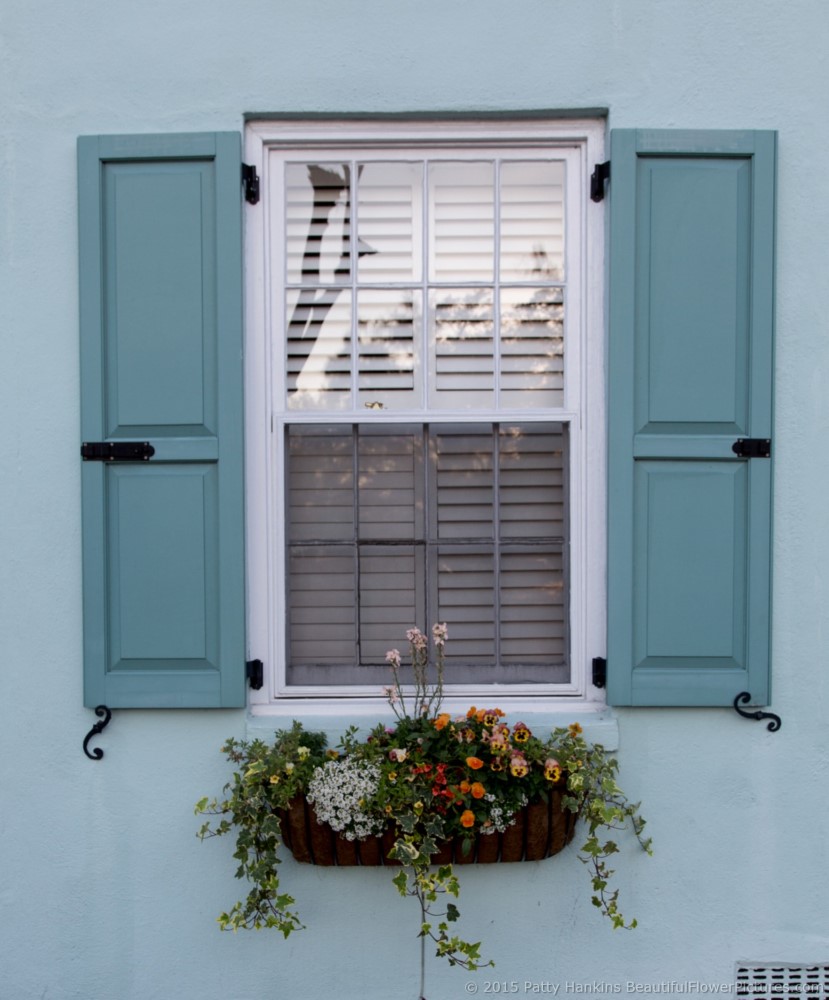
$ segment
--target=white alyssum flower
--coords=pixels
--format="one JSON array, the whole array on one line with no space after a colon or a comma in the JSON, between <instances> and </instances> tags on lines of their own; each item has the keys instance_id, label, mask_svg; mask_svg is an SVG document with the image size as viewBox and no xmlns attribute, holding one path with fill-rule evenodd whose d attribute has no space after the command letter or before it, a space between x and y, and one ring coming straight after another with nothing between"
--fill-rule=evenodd
<instances>
[{"instance_id":1,"label":"white alyssum flower","mask_svg":"<svg viewBox=\"0 0 829 1000\"><path fill-rule=\"evenodd\" d=\"M502 833L515 822L515 813L507 814L501 806L496 805L492 805L489 812L489 817L493 825L481 829L480 832L486 834ZM529 802L525 794L519 799L518 808L522 808ZM492 803L496 801L496 797L492 793L487 793L484 797L485 801Z\"/></svg>"},{"instance_id":2,"label":"white alyssum flower","mask_svg":"<svg viewBox=\"0 0 829 1000\"><path fill-rule=\"evenodd\" d=\"M366 809L379 788L380 772L376 765L347 758L328 762L316 768L308 786L307 800L314 805L319 823L326 823L349 840L362 839L380 833L386 824L384 819L370 814Z\"/></svg>"}]
</instances>

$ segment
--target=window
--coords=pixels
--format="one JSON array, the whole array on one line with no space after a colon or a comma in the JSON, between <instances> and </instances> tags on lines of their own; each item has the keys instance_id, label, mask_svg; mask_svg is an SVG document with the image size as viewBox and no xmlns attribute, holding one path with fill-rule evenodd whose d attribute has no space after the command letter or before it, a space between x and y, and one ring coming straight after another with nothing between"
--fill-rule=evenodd
<instances>
[{"instance_id":1,"label":"window","mask_svg":"<svg viewBox=\"0 0 829 1000\"><path fill-rule=\"evenodd\" d=\"M603 648L603 422L601 208L586 202L588 164L601 157L602 128L594 122L517 122L502 126L380 127L348 122L324 129L296 123L250 125L247 154L260 168L264 206L248 228L249 372L257 390L248 396L250 565L252 600L252 626L276 667L266 697L375 695L389 677L384 654L410 627L444 620L449 627L447 682L465 696L495 684L503 695L585 695L586 659Z\"/></svg>"},{"instance_id":2,"label":"window","mask_svg":"<svg viewBox=\"0 0 829 1000\"><path fill-rule=\"evenodd\" d=\"M329 715L343 713L343 697L376 697L380 653L409 610L453 624L453 684L460 698L513 695L594 697L584 665L607 648L609 703L615 705L731 705L742 690L767 705L770 687L772 421L776 135L772 132L619 129L611 133L610 211L585 200L585 179L603 154L599 124L532 120L504 124L305 124L251 125L246 157L264 177L263 203L246 207L246 250L242 247L241 146L238 133L84 136L78 142L81 393L84 633L84 703L91 707L251 707L254 714L296 709L307 694ZM268 686L249 695L243 664L255 657L268 663ZM320 645L344 582L346 617ZM602 308L605 281L608 299L606 384ZM339 461L339 492L319 486ZM605 213L609 216L609 278L603 260ZM604 391L607 395L607 489L604 476ZM540 218L547 242L528 236ZM300 617L311 615L303 648ZM476 193L474 211L460 197Z\"/></svg>"}]
</instances>

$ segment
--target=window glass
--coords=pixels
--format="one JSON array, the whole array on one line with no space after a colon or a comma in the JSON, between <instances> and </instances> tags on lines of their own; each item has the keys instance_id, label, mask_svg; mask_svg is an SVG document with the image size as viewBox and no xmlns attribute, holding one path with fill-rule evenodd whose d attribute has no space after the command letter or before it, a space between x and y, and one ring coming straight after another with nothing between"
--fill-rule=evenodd
<instances>
[{"instance_id":1,"label":"window glass","mask_svg":"<svg viewBox=\"0 0 829 1000\"><path fill-rule=\"evenodd\" d=\"M423 618L447 623L453 640L446 650L450 676L457 683L479 679L482 669L489 681L567 680L566 570L567 522L565 480L567 428L561 424L433 424L414 425L288 425L287 434L289 678L309 683L379 683L388 675L383 656L393 640Z\"/></svg>"}]
</instances>

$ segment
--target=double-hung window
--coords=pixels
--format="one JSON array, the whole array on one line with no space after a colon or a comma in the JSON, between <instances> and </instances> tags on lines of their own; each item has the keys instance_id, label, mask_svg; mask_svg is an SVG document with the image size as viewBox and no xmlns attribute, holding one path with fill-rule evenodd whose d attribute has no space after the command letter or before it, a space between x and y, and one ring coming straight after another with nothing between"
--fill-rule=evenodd
<instances>
[{"instance_id":1,"label":"double-hung window","mask_svg":"<svg viewBox=\"0 0 829 1000\"><path fill-rule=\"evenodd\" d=\"M597 204L587 197L588 178L606 155L600 121L520 120L249 122L244 159L261 179L261 200L244 204L239 133L84 136L78 142L85 705L138 708L251 706L255 714L303 709L300 699L339 713L345 698L379 698L388 647L403 646L405 629L445 620L450 633L447 681L460 700L517 707L555 697L602 701L586 665L606 652L608 703L615 705L731 705L744 690L760 705L770 698L771 490L776 136L769 132L617 129L609 133L610 200ZM263 687L252 662L248 689L245 661L265 662Z\"/></svg>"},{"instance_id":2,"label":"double-hung window","mask_svg":"<svg viewBox=\"0 0 829 1000\"><path fill-rule=\"evenodd\" d=\"M324 129L281 122L249 126L247 155L261 168L264 208L248 231L249 271L249 380L259 384L248 397L249 533L253 631L270 650L274 669L263 697L376 694L389 675L384 652L405 643L405 630L439 621L448 624L447 683L461 694L496 685L503 694L585 694L591 628L600 635L603 622L603 409L601 208L586 201L587 165L601 156L602 129L588 122L401 128L344 124Z\"/></svg>"}]
</instances>

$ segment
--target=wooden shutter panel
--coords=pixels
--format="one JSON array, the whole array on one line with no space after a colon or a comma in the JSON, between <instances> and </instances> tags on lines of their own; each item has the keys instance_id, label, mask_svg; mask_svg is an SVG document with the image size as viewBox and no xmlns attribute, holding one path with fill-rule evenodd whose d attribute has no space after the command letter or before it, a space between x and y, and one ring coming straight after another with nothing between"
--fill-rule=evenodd
<instances>
[{"instance_id":1,"label":"wooden shutter panel","mask_svg":"<svg viewBox=\"0 0 829 1000\"><path fill-rule=\"evenodd\" d=\"M611 238L609 380L608 698L615 705L729 705L741 691L749 691L755 704L769 701L771 459L738 459L731 447L738 438L771 438L775 136L769 132L692 132L617 130L612 133L610 200Z\"/></svg>"},{"instance_id":2,"label":"wooden shutter panel","mask_svg":"<svg viewBox=\"0 0 829 1000\"><path fill-rule=\"evenodd\" d=\"M148 462L82 462L85 704L115 707L230 707L245 703L241 224L240 139L237 133L82 137L79 141L79 183L82 439L86 442L150 441L156 452Z\"/></svg>"}]
</instances>

